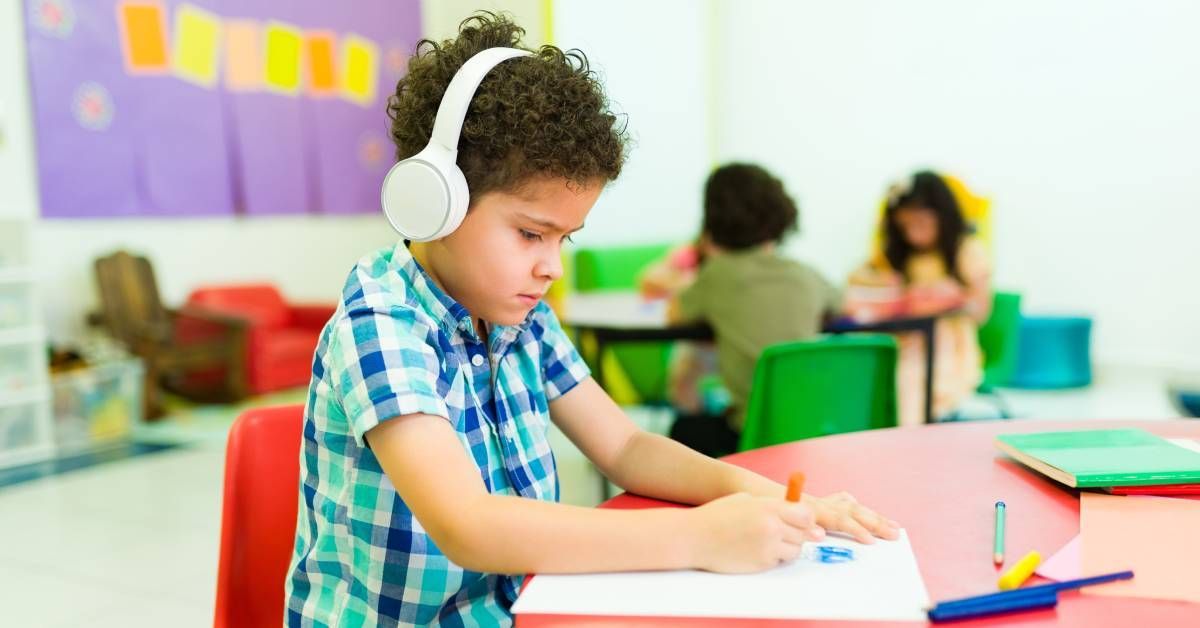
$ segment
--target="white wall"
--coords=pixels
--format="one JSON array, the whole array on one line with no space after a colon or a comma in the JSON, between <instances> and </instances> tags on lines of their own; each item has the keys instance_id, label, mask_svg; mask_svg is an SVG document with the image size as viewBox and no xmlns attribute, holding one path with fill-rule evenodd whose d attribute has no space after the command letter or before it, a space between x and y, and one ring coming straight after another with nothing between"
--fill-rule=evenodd
<instances>
[{"instance_id":1,"label":"white wall","mask_svg":"<svg viewBox=\"0 0 1200 628\"><path fill-rule=\"evenodd\" d=\"M689 0L656 1L618 0L603 2L584 0L556 0L554 8L554 43L562 48L580 48L600 72L615 111L628 114L628 126L634 145L621 177L606 190L587 219L586 228L574 238L580 245L681 241L694 235L699 225L702 185L712 164L709 130L710 122L709 93L712 75L707 64L708 3Z\"/></svg>"},{"instance_id":2,"label":"white wall","mask_svg":"<svg viewBox=\"0 0 1200 628\"><path fill-rule=\"evenodd\" d=\"M1095 351L1100 361L1200 367L1200 142L1200 37L1200 4L1183 0L1134 3L1112 0L967 2L932 0L902 2L752 0L722 7L720 39L718 157L757 160L779 171L802 202L803 233L790 248L840 279L863 258L880 196L889 178L922 165L954 171L993 199L997 285L1023 292L1029 312L1081 312L1096 317Z\"/></svg>"},{"instance_id":3,"label":"white wall","mask_svg":"<svg viewBox=\"0 0 1200 628\"><path fill-rule=\"evenodd\" d=\"M37 215L34 167L32 156L32 130L29 123L28 87L21 2L0 2L0 215L32 218Z\"/></svg>"},{"instance_id":4,"label":"white wall","mask_svg":"<svg viewBox=\"0 0 1200 628\"><path fill-rule=\"evenodd\" d=\"M553 5L553 43L583 49L602 72L615 107L627 114L636 143L622 178L605 192L578 239L581 244L683 240L697 230L702 182L713 163L737 158L759 161L781 173L802 204L802 232L789 249L839 279L862 259L885 181L917 166L951 169L994 199L997 284L1024 292L1030 311L1084 312L1097 318L1095 349L1100 360L1200 367L1199 284L1200 182L1200 83L1200 39L1194 37L1200 6L1183 0L1131 3L1114 0L959 2L948 0L879 1L669 0L661 2L558 0ZM94 257L122 245L152 256L166 300L177 303L197 283L267 279L296 299L331 299L350 264L363 252L393 240L381 217L296 217L187 220L41 221L34 237L52 335L70 336L94 301L90 266ZM0 212L37 215L19 2L4 2L0 13L0 99L4 104L0 150ZM530 29L531 43L543 37L544 3L525 0L478 4L510 10ZM426 31L441 37L477 4L456 0L426 13Z\"/></svg>"},{"instance_id":5,"label":"white wall","mask_svg":"<svg viewBox=\"0 0 1200 628\"><path fill-rule=\"evenodd\" d=\"M553 0L423 0L422 7L423 37L439 41L453 37L462 21L477 11L482 10L507 13L526 31L524 42L528 47L536 47L546 42L547 13L552 13Z\"/></svg>"}]
</instances>

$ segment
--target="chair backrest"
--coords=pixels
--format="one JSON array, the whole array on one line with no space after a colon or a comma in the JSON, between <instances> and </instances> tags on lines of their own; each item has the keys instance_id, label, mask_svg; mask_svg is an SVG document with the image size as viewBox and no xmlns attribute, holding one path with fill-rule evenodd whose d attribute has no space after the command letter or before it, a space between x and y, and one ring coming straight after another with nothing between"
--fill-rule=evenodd
<instances>
[{"instance_id":1,"label":"chair backrest","mask_svg":"<svg viewBox=\"0 0 1200 628\"><path fill-rule=\"evenodd\" d=\"M651 244L647 245L578 249L574 259L574 278L576 290L580 292L607 290L636 290L640 274L651 264L666 256L672 248L672 244ZM671 343L647 342L635 344L623 344L612 349L612 354L637 396L639 402L648 403L662 402L666 400Z\"/></svg>"},{"instance_id":2,"label":"chair backrest","mask_svg":"<svg viewBox=\"0 0 1200 628\"><path fill-rule=\"evenodd\" d=\"M652 244L646 245L594 248L582 248L576 251L574 262L575 289L580 292L603 290L636 290L639 275L652 263L664 257L671 250L672 244Z\"/></svg>"},{"instance_id":3,"label":"chair backrest","mask_svg":"<svg viewBox=\"0 0 1200 628\"><path fill-rule=\"evenodd\" d=\"M188 304L206 309L247 319L254 328L275 329L286 326L290 322L291 314L287 303L276 287L270 284L242 284L223 286L202 286L193 290L187 299Z\"/></svg>"},{"instance_id":4,"label":"chair backrest","mask_svg":"<svg viewBox=\"0 0 1200 628\"><path fill-rule=\"evenodd\" d=\"M219 569L214 624L218 627L280 626L284 618L284 590L286 574L293 549L298 509L299 463L303 417L302 404L248 410L232 426L227 444Z\"/></svg>"},{"instance_id":5,"label":"chair backrest","mask_svg":"<svg viewBox=\"0 0 1200 628\"><path fill-rule=\"evenodd\" d=\"M995 292L993 299L991 314L986 324L980 327L978 333L978 340L984 356L984 371L983 388L987 389L1007 385L1012 379L1016 370L1019 346L1021 315L1020 310L1021 296L1015 293Z\"/></svg>"},{"instance_id":6,"label":"chair backrest","mask_svg":"<svg viewBox=\"0 0 1200 628\"><path fill-rule=\"evenodd\" d=\"M118 251L95 261L94 267L105 325L113 336L133 346L139 339L144 339L148 332L165 334L169 319L166 309L162 303L151 264L145 257L135 256L123 251Z\"/></svg>"},{"instance_id":7,"label":"chair backrest","mask_svg":"<svg viewBox=\"0 0 1200 628\"><path fill-rule=\"evenodd\" d=\"M739 449L745 450L831 434L897 426L896 379L897 346L893 337L885 335L847 335L773 345L764 350L757 362Z\"/></svg>"}]
</instances>

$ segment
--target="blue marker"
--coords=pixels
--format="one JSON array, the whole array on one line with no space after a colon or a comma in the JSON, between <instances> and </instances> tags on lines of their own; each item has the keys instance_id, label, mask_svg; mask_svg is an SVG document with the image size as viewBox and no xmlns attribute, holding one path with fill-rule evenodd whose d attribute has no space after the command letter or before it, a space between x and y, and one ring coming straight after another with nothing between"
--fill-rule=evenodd
<instances>
[{"instance_id":1,"label":"blue marker","mask_svg":"<svg viewBox=\"0 0 1200 628\"><path fill-rule=\"evenodd\" d=\"M823 563L840 563L853 561L855 558L853 549L829 545L819 545L813 546L811 545L805 548L804 557L810 560Z\"/></svg>"}]
</instances>

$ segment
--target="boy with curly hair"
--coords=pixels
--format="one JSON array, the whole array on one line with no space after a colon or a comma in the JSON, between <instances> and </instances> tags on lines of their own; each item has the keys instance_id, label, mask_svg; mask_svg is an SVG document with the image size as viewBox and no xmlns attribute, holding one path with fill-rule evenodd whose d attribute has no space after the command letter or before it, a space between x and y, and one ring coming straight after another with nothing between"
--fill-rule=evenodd
<instances>
[{"instance_id":1,"label":"boy with curly hair","mask_svg":"<svg viewBox=\"0 0 1200 628\"><path fill-rule=\"evenodd\" d=\"M842 496L786 502L784 486L758 475L702 456L666 438L640 432L598 386L541 297L561 273L561 246L581 226L603 187L619 174L624 158L624 136L584 55L546 46L535 53L505 61L490 71L473 96L462 130L457 160L470 188L470 205L461 226L441 239L388 248L360 259L346 282L338 309L320 336L304 420L297 536L287 582L287 624L300 626L432 624L451 625L507 625L523 574L690 568L735 572L762 570L797 556L802 543L837 529L863 538L896 536L895 524ZM464 21L456 40L422 43L389 104L398 158L412 156L428 143L440 100L452 77L467 59L491 47L518 47L523 31L506 17L484 14ZM632 492L703 507L692 509L598 510L559 505L555 462L546 437L551 420L613 481Z\"/></svg>"}]
</instances>

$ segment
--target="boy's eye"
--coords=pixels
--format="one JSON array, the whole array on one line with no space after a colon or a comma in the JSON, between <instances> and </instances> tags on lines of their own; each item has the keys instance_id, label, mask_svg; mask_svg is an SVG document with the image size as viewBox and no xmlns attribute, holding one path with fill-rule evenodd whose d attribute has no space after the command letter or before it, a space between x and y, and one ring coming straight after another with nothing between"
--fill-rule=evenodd
<instances>
[{"instance_id":1,"label":"boy's eye","mask_svg":"<svg viewBox=\"0 0 1200 628\"><path fill-rule=\"evenodd\" d=\"M570 234L568 234L563 236L562 241L565 242L573 243L574 241Z\"/></svg>"},{"instance_id":2,"label":"boy's eye","mask_svg":"<svg viewBox=\"0 0 1200 628\"><path fill-rule=\"evenodd\" d=\"M540 234L523 229L519 229L520 234L525 240L532 241L539 241L542 239Z\"/></svg>"}]
</instances>

